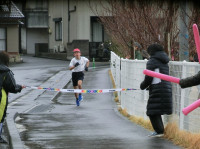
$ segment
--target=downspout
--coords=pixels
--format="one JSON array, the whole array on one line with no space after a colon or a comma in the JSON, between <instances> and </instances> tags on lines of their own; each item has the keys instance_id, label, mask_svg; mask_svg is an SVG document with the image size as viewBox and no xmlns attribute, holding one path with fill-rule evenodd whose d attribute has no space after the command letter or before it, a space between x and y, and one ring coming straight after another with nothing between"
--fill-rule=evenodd
<instances>
[{"instance_id":1,"label":"downspout","mask_svg":"<svg viewBox=\"0 0 200 149\"><path fill-rule=\"evenodd\" d=\"M70 17L69 6L70 2L69 1L71 0L68 0L68 44L70 41Z\"/></svg>"},{"instance_id":2,"label":"downspout","mask_svg":"<svg viewBox=\"0 0 200 149\"><path fill-rule=\"evenodd\" d=\"M75 12L76 11L76 7L75 5L73 10L70 10L70 0L68 0L68 44L70 41L70 14L71 12Z\"/></svg>"},{"instance_id":3,"label":"downspout","mask_svg":"<svg viewBox=\"0 0 200 149\"><path fill-rule=\"evenodd\" d=\"M22 53L21 46L21 25L19 21L18 28L19 26L18 33L18 38L19 36L18 45L19 43L18 47L19 49L18 50L19 54Z\"/></svg>"},{"instance_id":4,"label":"downspout","mask_svg":"<svg viewBox=\"0 0 200 149\"><path fill-rule=\"evenodd\" d=\"M64 36L64 26L63 28L64 24L63 11L63 5L64 7L63 0L62 1L62 46L65 46L63 44L64 38L63 40Z\"/></svg>"}]
</instances>

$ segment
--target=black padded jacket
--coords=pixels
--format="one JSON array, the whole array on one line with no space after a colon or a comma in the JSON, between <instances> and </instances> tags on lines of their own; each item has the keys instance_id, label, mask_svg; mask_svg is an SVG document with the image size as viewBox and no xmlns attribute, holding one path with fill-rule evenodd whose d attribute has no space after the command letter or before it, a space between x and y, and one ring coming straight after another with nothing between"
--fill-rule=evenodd
<instances>
[{"instance_id":1,"label":"black padded jacket","mask_svg":"<svg viewBox=\"0 0 200 149\"><path fill-rule=\"evenodd\" d=\"M161 82L157 84L152 84L153 78L154 77L146 76L143 82L141 83L140 87L142 90L148 88L149 90L149 97L147 105L147 114L148 116L153 115L159 115L168 114L172 114L172 88L171 83L163 80L161 80ZM169 75L169 69L168 62L169 64L169 59L167 55L164 51L158 51L151 55L150 59L147 63L147 65L146 69L154 71L154 70L158 68L160 73Z\"/></svg>"},{"instance_id":2,"label":"black padded jacket","mask_svg":"<svg viewBox=\"0 0 200 149\"><path fill-rule=\"evenodd\" d=\"M16 93L21 91L22 90L22 86L21 86L17 84L16 83L14 78L14 74L12 72L8 67L4 65L0 65L0 110L1 108L0 113L0 122L3 122L6 115L7 108L8 102L8 95L9 91L11 93Z\"/></svg>"}]
</instances>

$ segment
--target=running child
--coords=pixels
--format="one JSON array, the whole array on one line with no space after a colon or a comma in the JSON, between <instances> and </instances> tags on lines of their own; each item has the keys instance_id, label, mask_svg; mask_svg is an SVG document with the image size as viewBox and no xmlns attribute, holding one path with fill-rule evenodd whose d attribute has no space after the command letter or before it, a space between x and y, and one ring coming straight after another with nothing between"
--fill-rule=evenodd
<instances>
[{"instance_id":1,"label":"running child","mask_svg":"<svg viewBox=\"0 0 200 149\"><path fill-rule=\"evenodd\" d=\"M77 48L73 50L74 56L74 57L71 61L69 65L69 69L72 70L72 80L74 89L82 89L82 83L84 78L84 74L83 70L88 71L89 64L89 60L85 57L81 56L81 51ZM78 106L80 105L80 101L84 100L83 99L82 94L80 93L75 93L76 103L77 107Z\"/></svg>"}]
</instances>

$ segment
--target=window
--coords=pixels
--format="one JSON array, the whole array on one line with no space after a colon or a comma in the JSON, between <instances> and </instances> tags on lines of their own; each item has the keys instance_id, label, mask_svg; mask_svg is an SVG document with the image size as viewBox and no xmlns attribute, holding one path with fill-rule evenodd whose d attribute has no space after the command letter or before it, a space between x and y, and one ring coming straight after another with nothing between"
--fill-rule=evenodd
<instances>
[{"instance_id":1,"label":"window","mask_svg":"<svg viewBox=\"0 0 200 149\"><path fill-rule=\"evenodd\" d=\"M27 22L26 21L27 28L48 28L48 13L47 11L39 12L35 11L33 12L27 12L26 15L26 20Z\"/></svg>"},{"instance_id":2,"label":"window","mask_svg":"<svg viewBox=\"0 0 200 149\"><path fill-rule=\"evenodd\" d=\"M6 51L6 28L0 28L0 51Z\"/></svg>"},{"instance_id":3,"label":"window","mask_svg":"<svg viewBox=\"0 0 200 149\"><path fill-rule=\"evenodd\" d=\"M93 31L93 41L96 42L102 42L103 40L103 26L98 22L93 22L93 28L92 33Z\"/></svg>"},{"instance_id":4,"label":"window","mask_svg":"<svg viewBox=\"0 0 200 149\"><path fill-rule=\"evenodd\" d=\"M62 21L55 21L55 40L57 41L62 40Z\"/></svg>"},{"instance_id":5,"label":"window","mask_svg":"<svg viewBox=\"0 0 200 149\"><path fill-rule=\"evenodd\" d=\"M92 36L91 38L92 42L104 42L104 30L103 25L99 22L99 18L97 17L92 16L91 19L91 30Z\"/></svg>"}]
</instances>

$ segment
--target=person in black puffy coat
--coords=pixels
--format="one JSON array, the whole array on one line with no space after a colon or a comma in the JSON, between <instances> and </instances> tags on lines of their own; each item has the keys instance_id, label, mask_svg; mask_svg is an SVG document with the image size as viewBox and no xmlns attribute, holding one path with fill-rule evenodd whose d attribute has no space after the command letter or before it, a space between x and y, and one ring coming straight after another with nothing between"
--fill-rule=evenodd
<instances>
[{"instance_id":1,"label":"person in black puffy coat","mask_svg":"<svg viewBox=\"0 0 200 149\"><path fill-rule=\"evenodd\" d=\"M161 115L168 114L172 114L172 88L171 83L160 79L151 77L146 75L144 80L141 84L140 87L142 90L147 89L149 90L149 97L147 105L147 113L146 111L147 116L149 116L151 123L155 131L155 132L148 136L155 137L159 137L163 136L164 132L164 127ZM169 59L162 46L158 44L153 44L148 47L147 51L150 56L150 58L148 62L147 63L146 69L153 71L159 72L163 74L169 75L169 69L168 62L169 64Z\"/></svg>"},{"instance_id":2,"label":"person in black puffy coat","mask_svg":"<svg viewBox=\"0 0 200 149\"><path fill-rule=\"evenodd\" d=\"M3 124L4 120L6 116L7 107L8 103L8 93L14 93L21 92L22 88L24 88L24 86L16 84L13 73L12 72L8 67L9 61L9 55L5 52L0 52L0 143L7 143L1 136Z\"/></svg>"},{"instance_id":3,"label":"person in black puffy coat","mask_svg":"<svg viewBox=\"0 0 200 149\"><path fill-rule=\"evenodd\" d=\"M196 75L189 77L181 79L180 78L179 86L180 84L181 88L185 88L195 86L200 84L200 70Z\"/></svg>"}]
</instances>

